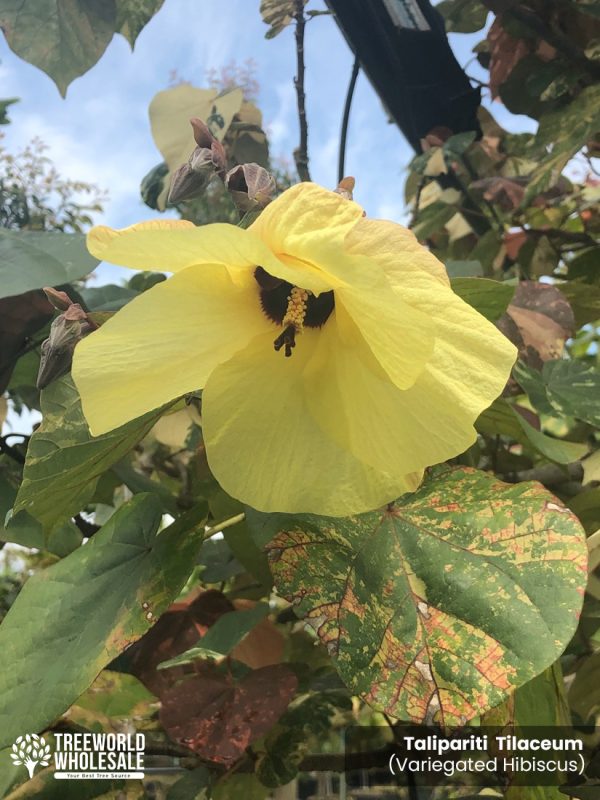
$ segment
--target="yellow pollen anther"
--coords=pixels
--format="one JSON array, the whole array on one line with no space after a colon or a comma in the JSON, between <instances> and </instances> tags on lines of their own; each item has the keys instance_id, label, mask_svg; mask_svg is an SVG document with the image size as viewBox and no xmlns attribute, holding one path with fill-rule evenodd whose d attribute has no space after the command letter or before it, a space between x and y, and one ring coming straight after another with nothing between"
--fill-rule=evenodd
<instances>
[{"instance_id":1,"label":"yellow pollen anther","mask_svg":"<svg viewBox=\"0 0 600 800\"><path fill-rule=\"evenodd\" d=\"M285 315L282 321L282 325L284 328L289 325L293 325L295 329L299 334L302 330L307 308L307 301L310 293L307 290L297 287L293 287L288 298L288 303Z\"/></svg>"}]
</instances>

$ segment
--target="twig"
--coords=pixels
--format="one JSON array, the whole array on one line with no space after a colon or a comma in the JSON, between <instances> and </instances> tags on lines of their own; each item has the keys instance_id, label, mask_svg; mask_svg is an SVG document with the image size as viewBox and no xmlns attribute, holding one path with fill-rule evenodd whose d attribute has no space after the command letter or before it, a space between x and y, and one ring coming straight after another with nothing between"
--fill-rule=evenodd
<instances>
[{"instance_id":1,"label":"twig","mask_svg":"<svg viewBox=\"0 0 600 800\"><path fill-rule=\"evenodd\" d=\"M245 519L245 513L242 512L238 514L212 526L206 529L204 537L206 540L216 533L220 532L225 529L231 527Z\"/></svg>"},{"instance_id":2,"label":"twig","mask_svg":"<svg viewBox=\"0 0 600 800\"><path fill-rule=\"evenodd\" d=\"M347 134L351 106L354 92L360 68L360 63L358 57L355 58L346 97L343 115L341 131L338 167L338 183L340 183L345 176L345 161Z\"/></svg>"},{"instance_id":3,"label":"twig","mask_svg":"<svg viewBox=\"0 0 600 800\"><path fill-rule=\"evenodd\" d=\"M297 171L301 181L310 181L310 176L308 164L308 128L305 107L305 101L304 78L305 74L304 51L304 36L306 20L304 14L304 0L295 0L295 13L296 27L295 32L297 63L297 72L294 82L296 91L300 133L300 142L298 148L293 152Z\"/></svg>"}]
</instances>

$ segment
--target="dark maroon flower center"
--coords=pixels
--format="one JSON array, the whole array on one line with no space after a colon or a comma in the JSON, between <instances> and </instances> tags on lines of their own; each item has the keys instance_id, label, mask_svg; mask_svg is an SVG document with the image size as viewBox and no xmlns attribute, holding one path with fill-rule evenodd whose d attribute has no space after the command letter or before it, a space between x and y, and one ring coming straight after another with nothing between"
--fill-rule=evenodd
<instances>
[{"instance_id":1,"label":"dark maroon flower center","mask_svg":"<svg viewBox=\"0 0 600 800\"><path fill-rule=\"evenodd\" d=\"M254 276L260 288L260 300L263 311L268 318L278 325L282 325L288 308L289 299L293 288L292 284L269 274L263 267L259 266L255 269ZM333 291L328 291L317 296L310 294L306 302L306 313L304 318L303 325L310 328L319 328L323 326L333 311L335 304Z\"/></svg>"}]
</instances>

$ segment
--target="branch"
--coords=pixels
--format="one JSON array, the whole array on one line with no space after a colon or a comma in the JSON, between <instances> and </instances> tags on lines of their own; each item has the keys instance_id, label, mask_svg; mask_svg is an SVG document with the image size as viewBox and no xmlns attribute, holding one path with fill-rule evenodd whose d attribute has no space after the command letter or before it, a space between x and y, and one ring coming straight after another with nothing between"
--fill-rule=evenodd
<instances>
[{"instance_id":1,"label":"branch","mask_svg":"<svg viewBox=\"0 0 600 800\"><path fill-rule=\"evenodd\" d=\"M310 181L310 176L308 164L308 128L305 107L304 77L305 73L304 52L304 34L306 22L304 14L304 0L295 0L296 11L295 15L296 25L295 33L297 60L297 74L294 81L297 97L297 102L300 132L300 142L298 148L293 152L297 171L301 181Z\"/></svg>"},{"instance_id":2,"label":"branch","mask_svg":"<svg viewBox=\"0 0 600 800\"><path fill-rule=\"evenodd\" d=\"M338 169L338 184L342 181L345 176L345 160L347 133L352 100L356 83L360 69L360 62L356 55L347 92L343 115L340 142Z\"/></svg>"},{"instance_id":3,"label":"branch","mask_svg":"<svg viewBox=\"0 0 600 800\"><path fill-rule=\"evenodd\" d=\"M245 519L245 513L241 511L241 513L215 524L205 530L204 536L204 540L208 539L216 533L220 532L225 529L234 526Z\"/></svg>"}]
</instances>

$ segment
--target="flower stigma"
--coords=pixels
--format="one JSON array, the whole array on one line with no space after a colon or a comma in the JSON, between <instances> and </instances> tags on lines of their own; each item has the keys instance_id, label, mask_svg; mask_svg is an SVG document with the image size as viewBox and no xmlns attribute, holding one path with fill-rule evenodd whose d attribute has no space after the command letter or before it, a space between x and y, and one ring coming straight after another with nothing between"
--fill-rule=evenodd
<instances>
[{"instance_id":1,"label":"flower stigma","mask_svg":"<svg viewBox=\"0 0 600 800\"><path fill-rule=\"evenodd\" d=\"M255 268L254 277L260 288L260 299L262 310L270 320L283 327L283 331L274 341L274 348L277 352L283 348L286 357L290 357L296 344L296 335L301 333L304 327L319 328L323 326L333 311L335 303L333 291L324 292L317 296L310 291L270 275L262 266Z\"/></svg>"}]
</instances>

